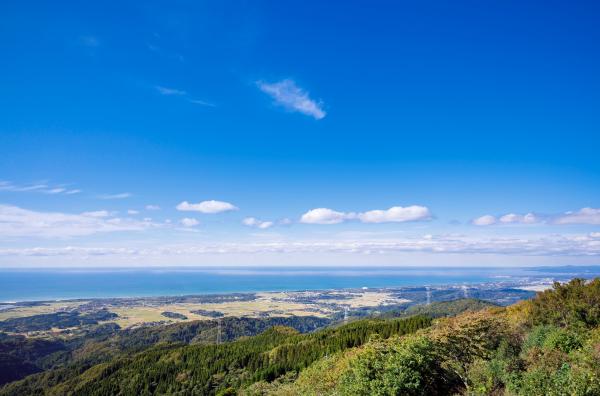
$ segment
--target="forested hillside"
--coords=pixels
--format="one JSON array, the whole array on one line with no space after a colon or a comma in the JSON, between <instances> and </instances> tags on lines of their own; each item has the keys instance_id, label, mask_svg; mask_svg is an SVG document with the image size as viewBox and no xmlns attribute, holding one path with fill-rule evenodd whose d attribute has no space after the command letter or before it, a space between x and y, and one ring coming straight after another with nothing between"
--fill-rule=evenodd
<instances>
[{"instance_id":1,"label":"forested hillside","mask_svg":"<svg viewBox=\"0 0 600 396\"><path fill-rule=\"evenodd\" d=\"M461 300L414 308L414 316L364 319L303 334L289 327L236 322L237 334L264 327L262 334L219 344L210 343L213 333L183 326L141 329L91 343L77 350L78 357L63 365L6 385L0 391L0 395L233 395L501 395L600 395L600 278L590 282L576 279L567 284L555 284L553 289L539 294L533 299L507 307L496 306L477 300ZM301 329L308 330L319 323L307 322ZM224 340L235 339L226 334Z\"/></svg>"},{"instance_id":2,"label":"forested hillside","mask_svg":"<svg viewBox=\"0 0 600 396\"><path fill-rule=\"evenodd\" d=\"M109 323L98 326L75 337L47 339L41 338L27 338L21 335L11 336L0 333L0 385L22 378L30 374L52 369L60 369L62 377L73 375L96 364L111 360L122 354L137 353L155 345L163 343L174 344L213 343L217 340L219 323L215 321L194 321L161 326L153 326L122 330L117 325ZM242 318L230 317L221 319L220 328L220 340L231 341L240 337L258 335L273 326L288 326L302 333L313 331L330 323L330 319L314 317L293 317L251 318Z\"/></svg>"},{"instance_id":3,"label":"forested hillside","mask_svg":"<svg viewBox=\"0 0 600 396\"><path fill-rule=\"evenodd\" d=\"M302 334L290 327L276 326L259 335L217 345L213 344L182 345L175 343L160 343L138 354L118 354L109 361L92 366L76 362L69 366L37 374L15 383L9 384L0 390L0 394L97 395L121 394L126 395L159 394L211 394L223 392L230 392L259 381L272 381L284 375L294 375L321 358L364 344L375 334L383 338L411 333L430 325L431 319L425 316L386 320L378 319L362 320L308 334Z\"/></svg>"},{"instance_id":4,"label":"forested hillside","mask_svg":"<svg viewBox=\"0 0 600 396\"><path fill-rule=\"evenodd\" d=\"M487 395L600 395L600 278L588 283L578 278L567 284L555 284L554 289L539 294L536 298L505 308L493 308L475 312L470 311L454 317L439 319L429 328L408 336L374 340L361 347L322 359L300 374L297 379L282 379L270 383L264 382L256 383L240 392L249 395L442 395L450 394Z\"/></svg>"}]
</instances>

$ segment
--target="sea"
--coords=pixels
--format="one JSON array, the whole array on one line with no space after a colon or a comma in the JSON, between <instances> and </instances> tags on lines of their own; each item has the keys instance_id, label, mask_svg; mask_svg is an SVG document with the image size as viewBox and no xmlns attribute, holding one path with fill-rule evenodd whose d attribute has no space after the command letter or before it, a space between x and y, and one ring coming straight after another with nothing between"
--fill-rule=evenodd
<instances>
[{"instance_id":1,"label":"sea","mask_svg":"<svg viewBox=\"0 0 600 396\"><path fill-rule=\"evenodd\" d=\"M592 278L600 275L600 266L577 267L573 266L558 267L515 268L511 267L492 268L424 267L345 267L288 267L284 268L262 267L239 267L127 268L110 269L90 268L82 269L50 268L0 269L0 302L36 301L99 298L172 296L242 292L320 290L366 288L390 288L412 286L469 285L491 282L512 282L524 285L550 283L555 280L562 281L577 277Z\"/></svg>"}]
</instances>

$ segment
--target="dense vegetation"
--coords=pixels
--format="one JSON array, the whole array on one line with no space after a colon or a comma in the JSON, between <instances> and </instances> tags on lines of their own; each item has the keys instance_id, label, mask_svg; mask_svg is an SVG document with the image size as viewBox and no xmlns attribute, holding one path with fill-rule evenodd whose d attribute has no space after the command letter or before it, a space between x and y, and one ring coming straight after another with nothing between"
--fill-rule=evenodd
<instances>
[{"instance_id":1,"label":"dense vegetation","mask_svg":"<svg viewBox=\"0 0 600 396\"><path fill-rule=\"evenodd\" d=\"M74 358L67 363L9 384L0 390L0 395L109 395L232 395L455 395L600 395L600 278L589 282L577 278L566 284L555 284L553 289L538 294L535 298L505 308L473 299L436 303L399 313L400 318L389 312L383 318L364 319L304 334L278 323L267 324L259 319L222 318L224 340L235 340L217 345L213 343L216 329L213 321L122 331L78 348ZM257 336L237 338L228 333L230 326L238 334L263 332ZM301 327L309 331L318 325L303 318Z\"/></svg>"},{"instance_id":2,"label":"dense vegetation","mask_svg":"<svg viewBox=\"0 0 600 396\"><path fill-rule=\"evenodd\" d=\"M26 317L14 318L0 321L0 331L22 333L27 332L48 330L55 328L66 329L66 328L97 324L101 321L105 321L113 319L117 317L117 315L106 310L97 310L99 311L81 314L77 311L60 312L47 314L42 314Z\"/></svg>"},{"instance_id":3,"label":"dense vegetation","mask_svg":"<svg viewBox=\"0 0 600 396\"><path fill-rule=\"evenodd\" d=\"M64 344L58 340L28 339L23 336L17 336L11 337L5 336L0 341L0 385L42 370L42 366L41 362L44 357L64 350L65 348Z\"/></svg>"},{"instance_id":4,"label":"dense vegetation","mask_svg":"<svg viewBox=\"0 0 600 396\"><path fill-rule=\"evenodd\" d=\"M242 393L248 394L295 395L443 395L448 394L495 395L600 395L600 278L589 283L577 278L566 285L555 284L554 289L539 294L536 298L505 308L493 308L476 312L467 312L454 317L440 319L428 329L406 337L394 337L384 340L373 340L362 347L320 360L295 379L281 378L270 383L265 381L248 386Z\"/></svg>"},{"instance_id":5,"label":"dense vegetation","mask_svg":"<svg viewBox=\"0 0 600 396\"><path fill-rule=\"evenodd\" d=\"M426 315L435 318L458 315L464 312L477 311L487 308L498 307L498 305L491 302L473 298L466 298L450 301L440 301L429 304L413 305L401 310L392 310L381 313L379 317L384 318L399 317L403 317L415 315Z\"/></svg>"},{"instance_id":6,"label":"dense vegetation","mask_svg":"<svg viewBox=\"0 0 600 396\"><path fill-rule=\"evenodd\" d=\"M225 316L222 312L213 310L198 309L196 310L190 311L195 314L196 314L213 318L217 318Z\"/></svg>"},{"instance_id":7,"label":"dense vegetation","mask_svg":"<svg viewBox=\"0 0 600 396\"><path fill-rule=\"evenodd\" d=\"M57 339L27 338L23 336L10 336L0 333L0 385L22 378L28 375L50 369L54 369L64 378L77 375L82 371L96 364L112 360L121 354L130 354L139 352L160 343L177 344L210 343L216 341L218 324L214 321L194 321L169 325L122 330L115 324L109 323L97 326L78 336L65 339ZM311 331L329 324L329 320L324 318L310 317L237 318L231 317L221 319L221 339L229 342L240 337L257 335L269 328L277 325L290 327L302 333ZM37 381L42 375L31 378L33 382Z\"/></svg>"},{"instance_id":8,"label":"dense vegetation","mask_svg":"<svg viewBox=\"0 0 600 396\"><path fill-rule=\"evenodd\" d=\"M374 333L383 338L411 333L430 325L431 319L423 315L407 318L386 320L376 319L363 320L307 334L301 334L289 327L278 326L272 327L260 335L218 345L212 344L185 345L169 343L160 343L137 354L120 354L104 363L94 365L76 364L34 375L22 381L10 384L1 390L0 394L43 394L62 395L66 394L95 395L119 394L128 395L157 394L214 394L220 392L228 392L259 381L271 381L283 375L300 371L322 357L365 344Z\"/></svg>"},{"instance_id":9,"label":"dense vegetation","mask_svg":"<svg viewBox=\"0 0 600 396\"><path fill-rule=\"evenodd\" d=\"M165 311L161 313L161 315L168 318L173 319L187 320L187 316L184 315L180 313L168 311Z\"/></svg>"}]
</instances>

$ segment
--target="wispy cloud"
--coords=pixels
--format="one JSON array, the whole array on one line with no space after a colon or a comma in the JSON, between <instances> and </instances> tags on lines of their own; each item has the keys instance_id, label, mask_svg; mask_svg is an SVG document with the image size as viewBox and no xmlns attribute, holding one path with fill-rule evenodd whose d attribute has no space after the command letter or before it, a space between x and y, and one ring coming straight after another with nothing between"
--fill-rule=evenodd
<instances>
[{"instance_id":1,"label":"wispy cloud","mask_svg":"<svg viewBox=\"0 0 600 396\"><path fill-rule=\"evenodd\" d=\"M62 194L69 195L76 194L82 191L78 189L70 189L63 185L50 185L46 183L42 183L28 184L23 185L15 184L9 181L0 181L0 191L17 192L34 192L54 195L58 194Z\"/></svg>"},{"instance_id":2,"label":"wispy cloud","mask_svg":"<svg viewBox=\"0 0 600 396\"><path fill-rule=\"evenodd\" d=\"M593 208L587 207L575 212L567 212L563 214L558 216L554 219L554 223L563 225L568 224L585 224L600 225L600 208Z\"/></svg>"},{"instance_id":3,"label":"wispy cloud","mask_svg":"<svg viewBox=\"0 0 600 396\"><path fill-rule=\"evenodd\" d=\"M484 226L510 224L535 224L558 225L581 224L596 225L600 225L600 208L593 208L588 207L575 211L571 211L560 214L547 215L530 213L520 214L510 213L498 216L488 214L474 219L470 223L479 226Z\"/></svg>"},{"instance_id":4,"label":"wispy cloud","mask_svg":"<svg viewBox=\"0 0 600 396\"><path fill-rule=\"evenodd\" d=\"M110 212L106 210L100 210L98 211L90 211L81 213L82 216L93 217L99 218L103 218L111 216L113 216L117 213L113 212Z\"/></svg>"},{"instance_id":5,"label":"wispy cloud","mask_svg":"<svg viewBox=\"0 0 600 396\"><path fill-rule=\"evenodd\" d=\"M58 188L53 188L47 191L48 194L58 194L63 193L67 191L65 188L60 187Z\"/></svg>"},{"instance_id":6,"label":"wispy cloud","mask_svg":"<svg viewBox=\"0 0 600 396\"><path fill-rule=\"evenodd\" d=\"M212 103L206 101L194 99L189 99L188 101L193 104L210 107L216 107L216 105Z\"/></svg>"},{"instance_id":7,"label":"wispy cloud","mask_svg":"<svg viewBox=\"0 0 600 396\"><path fill-rule=\"evenodd\" d=\"M145 206L145 209L149 211L157 211L161 209L160 206L156 205L150 204Z\"/></svg>"},{"instance_id":8,"label":"wispy cloud","mask_svg":"<svg viewBox=\"0 0 600 396\"><path fill-rule=\"evenodd\" d=\"M47 191L49 185L43 184L21 185L16 185L11 182L7 181L0 181L0 191L20 192L24 192L35 191L42 192Z\"/></svg>"},{"instance_id":9,"label":"wispy cloud","mask_svg":"<svg viewBox=\"0 0 600 396\"><path fill-rule=\"evenodd\" d=\"M297 86L293 80L286 79L281 81L273 83L269 83L262 81L258 81L257 85L261 91L269 95L274 100L276 104L280 105L288 110L298 112L312 117L318 120L324 118L327 114L323 108L323 103L310 98L309 93Z\"/></svg>"},{"instance_id":10,"label":"wispy cloud","mask_svg":"<svg viewBox=\"0 0 600 396\"><path fill-rule=\"evenodd\" d=\"M205 255L250 254L311 254L326 253L360 255L391 255L401 253L462 254L500 255L515 256L600 257L600 237L592 234L560 235L521 237L470 237L455 235L428 235L418 237L397 238L389 239L297 240L292 242L280 239L254 242L155 246L150 248L114 247L54 247L10 248L0 249L0 256L64 256L83 257L87 256L154 257L162 257L166 259L181 256L193 257Z\"/></svg>"},{"instance_id":11,"label":"wispy cloud","mask_svg":"<svg viewBox=\"0 0 600 396\"><path fill-rule=\"evenodd\" d=\"M182 90L160 86L155 86L155 89L162 95L172 96L173 95L178 96L182 96L187 95L187 92Z\"/></svg>"},{"instance_id":12,"label":"wispy cloud","mask_svg":"<svg viewBox=\"0 0 600 396\"><path fill-rule=\"evenodd\" d=\"M283 226L288 226L292 224L294 222L291 219L287 218L283 218L277 221L277 223L278 225Z\"/></svg>"},{"instance_id":13,"label":"wispy cloud","mask_svg":"<svg viewBox=\"0 0 600 396\"><path fill-rule=\"evenodd\" d=\"M302 215L300 222L307 224L338 224L348 220L358 220L364 223L376 223L399 222L426 220L431 218L431 214L428 208L423 206L413 205L405 207L398 206L392 207L386 210L373 210L359 213L353 212L341 212L326 208L318 208L310 210Z\"/></svg>"},{"instance_id":14,"label":"wispy cloud","mask_svg":"<svg viewBox=\"0 0 600 396\"><path fill-rule=\"evenodd\" d=\"M177 205L176 209L180 211L193 211L208 214L213 214L230 211L238 210L238 208L232 204L228 202L212 200L207 200L195 204L184 201Z\"/></svg>"},{"instance_id":15,"label":"wispy cloud","mask_svg":"<svg viewBox=\"0 0 600 396\"><path fill-rule=\"evenodd\" d=\"M155 86L155 88L159 94L167 96L177 96L186 98L188 102L196 105L210 107L216 107L215 104L207 101L194 98L189 95L186 91L178 89L161 86Z\"/></svg>"},{"instance_id":16,"label":"wispy cloud","mask_svg":"<svg viewBox=\"0 0 600 396\"><path fill-rule=\"evenodd\" d=\"M108 200L124 199L128 198L132 196L132 194L128 192L122 192L124 193L108 194L102 194L98 196L99 199Z\"/></svg>"},{"instance_id":17,"label":"wispy cloud","mask_svg":"<svg viewBox=\"0 0 600 396\"><path fill-rule=\"evenodd\" d=\"M57 212L43 212L30 210L10 205L0 205L0 238L24 237L29 238L33 237L52 238L64 238L89 235L100 233L127 231L140 231L159 227L162 225L149 221L140 221L129 218L114 217L115 213L104 210L72 214Z\"/></svg>"}]
</instances>

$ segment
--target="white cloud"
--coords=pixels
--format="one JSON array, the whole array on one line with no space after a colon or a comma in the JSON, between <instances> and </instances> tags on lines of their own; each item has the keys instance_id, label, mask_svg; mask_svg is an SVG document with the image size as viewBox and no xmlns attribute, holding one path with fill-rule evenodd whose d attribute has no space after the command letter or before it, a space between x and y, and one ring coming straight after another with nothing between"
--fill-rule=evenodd
<instances>
[{"instance_id":1,"label":"white cloud","mask_svg":"<svg viewBox=\"0 0 600 396\"><path fill-rule=\"evenodd\" d=\"M520 224L532 224L540 222L541 220L539 217L532 213L528 213L524 215L511 213L502 216L498 219L500 223L509 224L515 223Z\"/></svg>"},{"instance_id":2,"label":"white cloud","mask_svg":"<svg viewBox=\"0 0 600 396\"><path fill-rule=\"evenodd\" d=\"M65 194L69 195L81 193L82 191L79 189L73 189L71 190L65 191Z\"/></svg>"},{"instance_id":3,"label":"white cloud","mask_svg":"<svg viewBox=\"0 0 600 396\"><path fill-rule=\"evenodd\" d=\"M160 210L160 206L156 205L155 205L150 204L145 206L145 209L149 211L155 211Z\"/></svg>"},{"instance_id":4,"label":"white cloud","mask_svg":"<svg viewBox=\"0 0 600 396\"><path fill-rule=\"evenodd\" d=\"M188 94L185 91L161 86L155 86L155 89L162 95L173 96L171 95L179 96L183 96Z\"/></svg>"},{"instance_id":5,"label":"white cloud","mask_svg":"<svg viewBox=\"0 0 600 396\"><path fill-rule=\"evenodd\" d=\"M135 215L139 214L139 211L137 210L130 209L126 212L130 215Z\"/></svg>"},{"instance_id":6,"label":"white cloud","mask_svg":"<svg viewBox=\"0 0 600 396\"><path fill-rule=\"evenodd\" d=\"M472 224L479 226L486 226L496 224L497 220L495 216L489 215L485 215L472 220Z\"/></svg>"},{"instance_id":7,"label":"white cloud","mask_svg":"<svg viewBox=\"0 0 600 396\"><path fill-rule=\"evenodd\" d=\"M257 219L253 217L248 217L244 219L243 219L242 223L247 226L251 227L255 227L261 229L266 229L272 227L275 223L271 221L262 221Z\"/></svg>"},{"instance_id":8,"label":"white cloud","mask_svg":"<svg viewBox=\"0 0 600 396\"><path fill-rule=\"evenodd\" d=\"M358 214L358 218L365 223L401 222L421 220L430 219L431 214L428 208L423 206L412 205L407 207L396 206L386 210L373 210Z\"/></svg>"},{"instance_id":9,"label":"white cloud","mask_svg":"<svg viewBox=\"0 0 600 396\"><path fill-rule=\"evenodd\" d=\"M128 198L132 196L132 194L128 192L123 192L125 193L109 194L103 194L99 196L98 197L98 198L106 200L120 199L124 199Z\"/></svg>"},{"instance_id":10,"label":"white cloud","mask_svg":"<svg viewBox=\"0 0 600 396\"><path fill-rule=\"evenodd\" d=\"M290 79L286 79L281 81L273 83L268 83L261 81L257 82L259 89L273 98L277 104L289 110L298 112L312 117L318 120L323 118L327 115L323 108L323 104L310 98L308 93L296 85L294 81Z\"/></svg>"},{"instance_id":11,"label":"white cloud","mask_svg":"<svg viewBox=\"0 0 600 396\"><path fill-rule=\"evenodd\" d=\"M273 222L269 221L263 221L265 222L261 222L258 226L258 228L262 229L266 229L271 227L275 224Z\"/></svg>"},{"instance_id":12,"label":"white cloud","mask_svg":"<svg viewBox=\"0 0 600 396\"><path fill-rule=\"evenodd\" d=\"M254 226L258 224L259 222L260 221L253 217L247 217L242 220L242 223L247 226Z\"/></svg>"},{"instance_id":13,"label":"white cloud","mask_svg":"<svg viewBox=\"0 0 600 396\"><path fill-rule=\"evenodd\" d=\"M185 227L193 227L199 225L200 223L197 219L191 218L184 218L180 220L180 223Z\"/></svg>"},{"instance_id":14,"label":"white cloud","mask_svg":"<svg viewBox=\"0 0 600 396\"><path fill-rule=\"evenodd\" d=\"M0 237L25 237L62 238L89 235L99 233L126 231L140 231L160 227L160 225L149 221L140 221L115 217L111 213L104 211L85 212L80 214L70 214L58 212L40 212L9 205L0 205Z\"/></svg>"},{"instance_id":15,"label":"white cloud","mask_svg":"<svg viewBox=\"0 0 600 396\"><path fill-rule=\"evenodd\" d=\"M430 218L431 214L428 208L423 206L412 205L407 207L396 206L385 210L373 210L359 213L351 212L340 212L327 208L319 208L310 210L301 216L300 222L308 224L336 224L341 223L347 220L352 220L357 219L364 223L406 222L411 221L425 220Z\"/></svg>"},{"instance_id":16,"label":"white cloud","mask_svg":"<svg viewBox=\"0 0 600 396\"><path fill-rule=\"evenodd\" d=\"M568 212L555 218L554 223L557 224L589 224L596 225L600 224L600 208L593 208L587 207L583 208L576 212Z\"/></svg>"},{"instance_id":17,"label":"white cloud","mask_svg":"<svg viewBox=\"0 0 600 396\"><path fill-rule=\"evenodd\" d=\"M307 224L336 224L341 223L346 220L350 218L354 218L356 214L351 214L335 211L331 209L327 208L316 208L309 211L302 215L300 222Z\"/></svg>"},{"instance_id":18,"label":"white cloud","mask_svg":"<svg viewBox=\"0 0 600 396\"><path fill-rule=\"evenodd\" d=\"M239 209L232 204L224 201L208 200L209 201L204 201L195 204L184 201L177 205L176 209L180 211L194 211L203 213L208 214L213 214L230 211L237 210Z\"/></svg>"}]
</instances>

